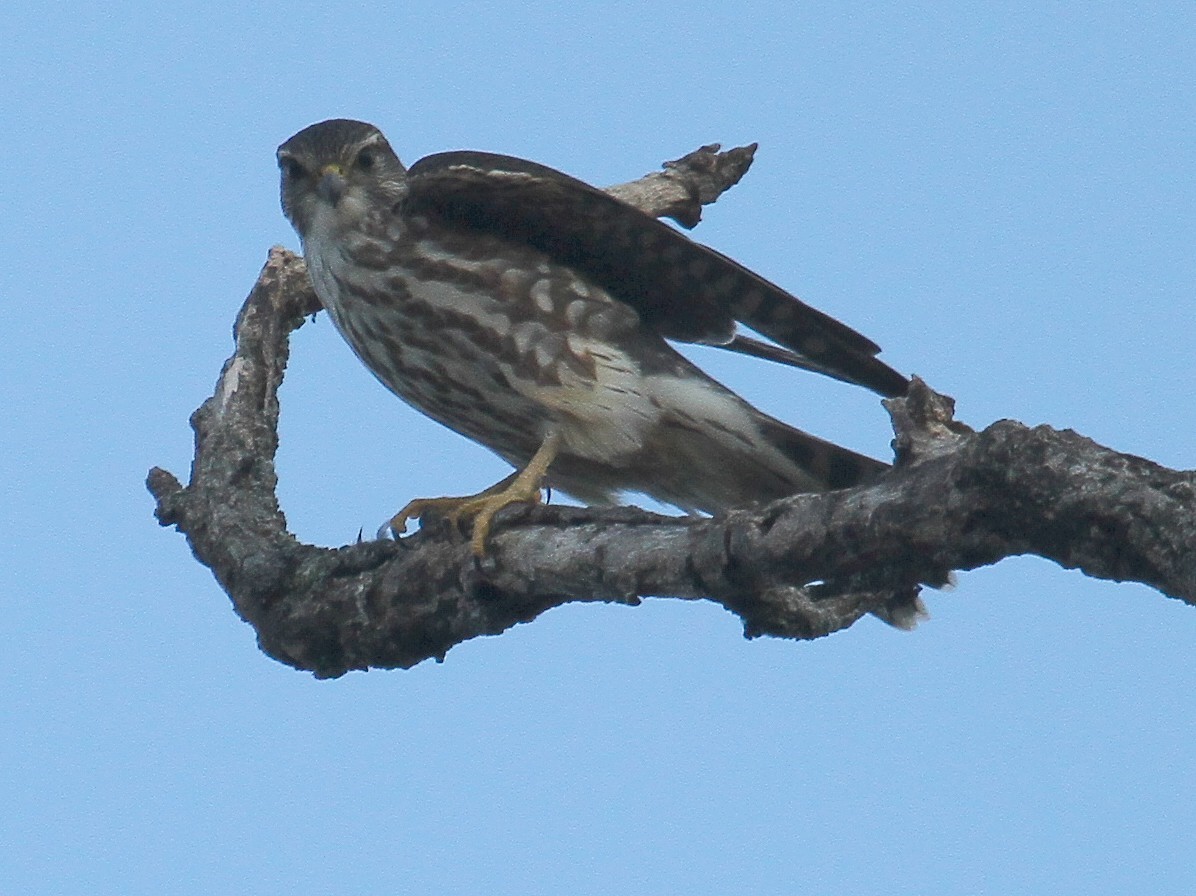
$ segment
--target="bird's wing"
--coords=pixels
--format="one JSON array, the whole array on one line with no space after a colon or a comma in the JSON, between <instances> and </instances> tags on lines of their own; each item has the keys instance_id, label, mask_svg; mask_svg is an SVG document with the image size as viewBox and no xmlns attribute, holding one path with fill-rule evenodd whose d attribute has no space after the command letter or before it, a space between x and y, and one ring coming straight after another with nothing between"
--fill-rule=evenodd
<instances>
[{"instance_id":1,"label":"bird's wing","mask_svg":"<svg viewBox=\"0 0 1196 896\"><path fill-rule=\"evenodd\" d=\"M599 189L541 164L502 155L460 150L428 156L409 168L407 211L432 216L454 226L486 231L529 244L594 279L611 295L633 307L644 322L665 337L679 341L708 343L818 371L890 396L904 394L908 379L875 357L880 348L858 332L810 306L717 251L693 241L676 230ZM769 338L776 346L736 335L736 321Z\"/></svg>"}]
</instances>

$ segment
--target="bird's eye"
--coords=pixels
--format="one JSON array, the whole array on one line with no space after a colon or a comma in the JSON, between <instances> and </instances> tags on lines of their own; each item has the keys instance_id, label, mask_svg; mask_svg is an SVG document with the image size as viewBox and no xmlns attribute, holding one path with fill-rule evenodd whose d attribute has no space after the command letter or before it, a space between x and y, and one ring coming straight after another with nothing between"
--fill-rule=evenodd
<instances>
[{"instance_id":1,"label":"bird's eye","mask_svg":"<svg viewBox=\"0 0 1196 896\"><path fill-rule=\"evenodd\" d=\"M366 171L372 170L376 162L376 159L373 153L367 150L363 150L356 156L355 165L359 170Z\"/></svg>"},{"instance_id":2,"label":"bird's eye","mask_svg":"<svg viewBox=\"0 0 1196 896\"><path fill-rule=\"evenodd\" d=\"M284 156L279 159L279 166L285 177L292 180L300 179L305 176L306 171L302 164L292 157L288 156Z\"/></svg>"}]
</instances>

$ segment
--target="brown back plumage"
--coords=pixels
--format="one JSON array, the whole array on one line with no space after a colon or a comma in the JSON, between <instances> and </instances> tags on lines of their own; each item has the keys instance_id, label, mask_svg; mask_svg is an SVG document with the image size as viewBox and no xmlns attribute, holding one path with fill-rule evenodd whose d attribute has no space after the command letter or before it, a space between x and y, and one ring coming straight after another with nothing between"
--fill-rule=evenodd
<instances>
[{"instance_id":1,"label":"brown back plumage","mask_svg":"<svg viewBox=\"0 0 1196 896\"><path fill-rule=\"evenodd\" d=\"M763 357L812 368L888 396L904 394L909 380L876 358L879 347L858 332L814 308L717 251L693 241L681 233L607 193L553 169L521 159L481 152L449 152L426 157L410 167L408 205L415 212L438 215L455 226L497 233L532 246L590 276L615 297L636 309L645 323L668 339L723 345ZM776 342L782 348L770 352L735 336L737 321Z\"/></svg>"}]
</instances>

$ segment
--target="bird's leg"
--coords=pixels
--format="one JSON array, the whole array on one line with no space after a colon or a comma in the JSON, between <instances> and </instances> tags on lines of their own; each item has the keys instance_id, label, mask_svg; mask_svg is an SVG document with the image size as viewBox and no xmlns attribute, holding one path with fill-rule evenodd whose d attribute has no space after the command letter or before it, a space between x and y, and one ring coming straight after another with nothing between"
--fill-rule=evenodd
<instances>
[{"instance_id":1,"label":"bird's leg","mask_svg":"<svg viewBox=\"0 0 1196 896\"><path fill-rule=\"evenodd\" d=\"M497 483L473 495L414 499L409 502L380 530L379 538L387 528L396 536L405 533L408 521L421 518L427 515L438 515L455 521L465 514L465 508L469 503L482 500L500 493L515 481L521 471L516 471Z\"/></svg>"},{"instance_id":2,"label":"bird's leg","mask_svg":"<svg viewBox=\"0 0 1196 896\"><path fill-rule=\"evenodd\" d=\"M410 502L392 518L388 526L397 535L405 532L407 521L432 513L444 516L454 522L472 517L471 546L475 555L483 557L487 540L494 516L512 503L540 503L542 484L549 468L558 453L560 440L559 432L550 432L525 467L479 493L470 496L417 499Z\"/></svg>"}]
</instances>

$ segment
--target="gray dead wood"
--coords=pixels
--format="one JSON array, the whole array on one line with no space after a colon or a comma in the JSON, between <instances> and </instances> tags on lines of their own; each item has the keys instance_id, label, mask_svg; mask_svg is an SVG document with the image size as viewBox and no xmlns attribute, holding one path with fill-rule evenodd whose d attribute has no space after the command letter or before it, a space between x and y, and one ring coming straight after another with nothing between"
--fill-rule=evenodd
<instances>
[{"instance_id":1,"label":"gray dead wood","mask_svg":"<svg viewBox=\"0 0 1196 896\"><path fill-rule=\"evenodd\" d=\"M667 517L636 509L514 508L501 514L486 559L476 560L461 532L433 523L401 541L372 541L331 549L302 544L288 530L276 496L278 390L287 364L290 333L319 308L300 257L275 247L236 320L234 353L224 365L214 394L191 416L197 444L188 486L160 467L149 472L159 523L182 531L198 561L210 568L241 617L255 628L262 651L282 662L330 678L354 669L409 667L480 635L494 635L569 601L637 603L644 595L715 601L742 619L746 635L812 638L843 629L869 612L912 600L922 584L942 584L950 570L972 569L1012 555L1033 553L1097 578L1140 582L1193 605L1196 597L1196 476L1102 447L1073 432L1002 420L977 433L952 419L953 403L917 381L907 397L885 401L894 422L897 462L891 474L869 487L794 498L712 519ZM739 180L751 164L755 145L720 152L717 145L703 148L638 181L611 188L611 192L655 215L693 226L706 205Z\"/></svg>"}]
</instances>

